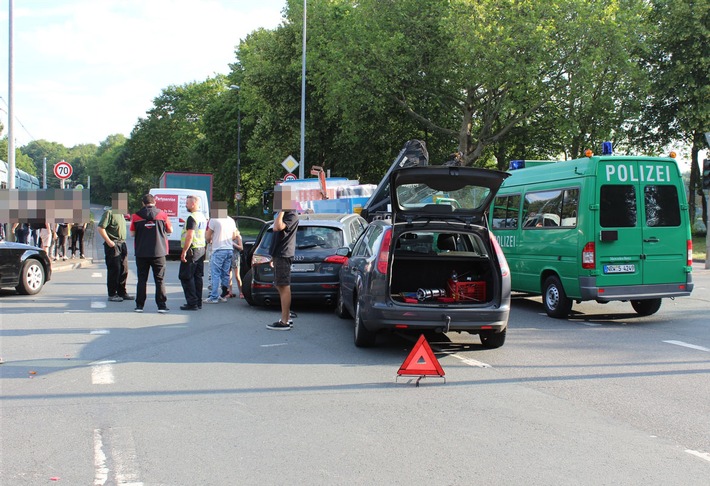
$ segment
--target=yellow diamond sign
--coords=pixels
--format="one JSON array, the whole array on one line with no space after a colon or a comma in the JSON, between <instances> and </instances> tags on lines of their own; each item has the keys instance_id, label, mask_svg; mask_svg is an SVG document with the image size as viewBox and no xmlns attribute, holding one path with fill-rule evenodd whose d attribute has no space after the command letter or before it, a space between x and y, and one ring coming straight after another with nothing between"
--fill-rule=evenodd
<instances>
[{"instance_id":1,"label":"yellow diamond sign","mask_svg":"<svg viewBox=\"0 0 710 486\"><path fill-rule=\"evenodd\" d=\"M299 163L295 160L293 156L289 155L281 164L286 170L287 172L292 173L299 165Z\"/></svg>"}]
</instances>

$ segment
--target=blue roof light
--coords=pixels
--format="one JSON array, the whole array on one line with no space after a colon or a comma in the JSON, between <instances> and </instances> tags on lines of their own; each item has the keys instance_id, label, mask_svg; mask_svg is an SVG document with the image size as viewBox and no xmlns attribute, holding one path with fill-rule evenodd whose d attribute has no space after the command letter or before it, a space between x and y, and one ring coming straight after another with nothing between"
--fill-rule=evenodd
<instances>
[{"instance_id":1,"label":"blue roof light","mask_svg":"<svg viewBox=\"0 0 710 486\"><path fill-rule=\"evenodd\" d=\"M612 146L612 142L608 141L602 143L602 155L612 155L613 151Z\"/></svg>"},{"instance_id":2,"label":"blue roof light","mask_svg":"<svg viewBox=\"0 0 710 486\"><path fill-rule=\"evenodd\" d=\"M509 170L514 170L521 169L525 168L525 160L511 160L509 164Z\"/></svg>"}]
</instances>

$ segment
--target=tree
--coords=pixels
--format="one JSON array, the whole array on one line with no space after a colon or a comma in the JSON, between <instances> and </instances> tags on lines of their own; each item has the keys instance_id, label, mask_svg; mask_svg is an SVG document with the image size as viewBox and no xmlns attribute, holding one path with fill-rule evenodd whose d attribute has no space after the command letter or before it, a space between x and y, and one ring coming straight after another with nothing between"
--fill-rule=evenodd
<instances>
[{"instance_id":1,"label":"tree","mask_svg":"<svg viewBox=\"0 0 710 486\"><path fill-rule=\"evenodd\" d=\"M154 106L148 112L148 117L139 119L132 132L128 145L128 165L133 175L152 179L156 185L160 176L165 170L196 172L211 172L212 168L201 156L198 150L199 144L204 137L203 118L209 105L213 102L219 93L224 90L224 77L220 75L199 83L195 82L179 86L171 86L163 90L160 96L153 100Z\"/></svg>"},{"instance_id":2,"label":"tree","mask_svg":"<svg viewBox=\"0 0 710 486\"><path fill-rule=\"evenodd\" d=\"M649 39L651 46L646 65L653 86L646 100L647 109L644 115L640 138L651 145L662 146L673 140L680 140L692 146L691 153L691 173L689 191L689 206L691 221L695 220L695 193L702 191L698 153L704 146L703 134L710 131L710 32L710 0L653 0L648 23ZM703 198L703 218L707 225L707 208Z\"/></svg>"}]
</instances>

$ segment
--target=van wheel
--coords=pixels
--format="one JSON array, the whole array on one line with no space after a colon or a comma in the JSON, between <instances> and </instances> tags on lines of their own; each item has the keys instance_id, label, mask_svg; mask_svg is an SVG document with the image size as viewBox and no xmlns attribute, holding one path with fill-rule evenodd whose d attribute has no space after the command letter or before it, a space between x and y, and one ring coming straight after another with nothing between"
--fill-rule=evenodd
<instances>
[{"instance_id":1,"label":"van wheel","mask_svg":"<svg viewBox=\"0 0 710 486\"><path fill-rule=\"evenodd\" d=\"M355 306L355 314L354 319L355 323L354 328L354 342L357 347L370 347L375 344L376 334L368 330L364 325L361 316L361 308L360 299L357 298Z\"/></svg>"},{"instance_id":2,"label":"van wheel","mask_svg":"<svg viewBox=\"0 0 710 486\"><path fill-rule=\"evenodd\" d=\"M564 318L568 317L572 307L573 302L566 295L559 278L555 276L551 276L544 281L542 301L548 316L555 318Z\"/></svg>"},{"instance_id":3,"label":"van wheel","mask_svg":"<svg viewBox=\"0 0 710 486\"><path fill-rule=\"evenodd\" d=\"M242 288L240 289L243 294L246 301L251 307L255 305L252 295L251 287L253 275L251 268L244 276L242 279Z\"/></svg>"},{"instance_id":4,"label":"van wheel","mask_svg":"<svg viewBox=\"0 0 710 486\"><path fill-rule=\"evenodd\" d=\"M639 316L648 316L654 314L659 310L661 305L662 299L658 299L640 300L632 300L630 301L633 308Z\"/></svg>"},{"instance_id":5,"label":"van wheel","mask_svg":"<svg viewBox=\"0 0 710 486\"><path fill-rule=\"evenodd\" d=\"M335 310L335 314L339 317L343 319L347 319L351 317L349 313L344 305L342 293L342 286L340 286L338 292L336 305Z\"/></svg>"},{"instance_id":6,"label":"van wheel","mask_svg":"<svg viewBox=\"0 0 710 486\"><path fill-rule=\"evenodd\" d=\"M16 288L17 292L24 295L33 295L39 293L45 282L45 273L42 265L37 259L30 258L23 263L19 278L19 282Z\"/></svg>"},{"instance_id":7,"label":"van wheel","mask_svg":"<svg viewBox=\"0 0 710 486\"><path fill-rule=\"evenodd\" d=\"M481 331L479 335L481 342L484 348L491 349L499 348L504 344L506 337L507 329L504 329L502 332L496 333L492 331Z\"/></svg>"}]
</instances>

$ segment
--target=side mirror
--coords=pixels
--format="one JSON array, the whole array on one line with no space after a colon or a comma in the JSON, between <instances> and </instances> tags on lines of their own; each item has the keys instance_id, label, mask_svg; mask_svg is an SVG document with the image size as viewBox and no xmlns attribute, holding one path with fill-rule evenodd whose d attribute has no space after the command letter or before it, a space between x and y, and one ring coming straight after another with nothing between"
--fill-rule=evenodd
<instances>
[{"instance_id":1,"label":"side mirror","mask_svg":"<svg viewBox=\"0 0 710 486\"><path fill-rule=\"evenodd\" d=\"M349 247L341 247L336 250L335 254L339 256L345 257L349 257L350 256L351 250Z\"/></svg>"}]
</instances>

